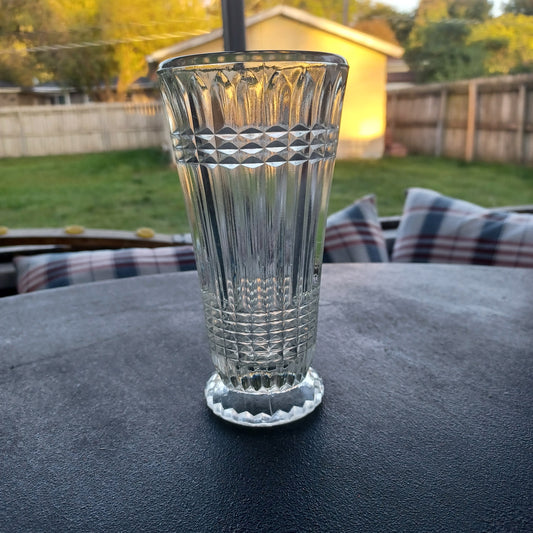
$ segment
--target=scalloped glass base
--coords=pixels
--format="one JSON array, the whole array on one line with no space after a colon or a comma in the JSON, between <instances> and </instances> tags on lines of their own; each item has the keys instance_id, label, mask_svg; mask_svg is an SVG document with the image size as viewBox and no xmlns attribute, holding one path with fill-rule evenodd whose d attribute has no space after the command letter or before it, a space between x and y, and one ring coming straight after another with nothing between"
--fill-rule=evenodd
<instances>
[{"instance_id":1,"label":"scalloped glass base","mask_svg":"<svg viewBox=\"0 0 533 533\"><path fill-rule=\"evenodd\" d=\"M323 383L318 374L311 367L304 380L294 387L285 391L267 392L245 392L230 388L225 385L218 374L214 373L208 381L205 390L205 394L208 406L215 414L228 421L240 425L256 427L267 427L290 423L311 413L321 402L323 395Z\"/></svg>"}]
</instances>

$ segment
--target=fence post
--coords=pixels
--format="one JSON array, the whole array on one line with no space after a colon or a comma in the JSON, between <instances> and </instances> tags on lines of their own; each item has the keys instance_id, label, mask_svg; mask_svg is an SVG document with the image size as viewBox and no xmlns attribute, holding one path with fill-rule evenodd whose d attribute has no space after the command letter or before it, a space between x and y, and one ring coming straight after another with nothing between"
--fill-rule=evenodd
<instances>
[{"instance_id":1,"label":"fence post","mask_svg":"<svg viewBox=\"0 0 533 533\"><path fill-rule=\"evenodd\" d=\"M20 143L21 152L21 156L28 156L28 149L27 138L23 123L22 113L20 108L18 108L16 114L19 123Z\"/></svg>"},{"instance_id":2,"label":"fence post","mask_svg":"<svg viewBox=\"0 0 533 533\"><path fill-rule=\"evenodd\" d=\"M524 141L525 139L525 130L527 115L526 111L527 101L527 91L526 84L523 83L519 86L517 108L517 119L518 123L517 127L516 146L516 158L518 163L525 163L526 158Z\"/></svg>"},{"instance_id":3,"label":"fence post","mask_svg":"<svg viewBox=\"0 0 533 533\"><path fill-rule=\"evenodd\" d=\"M443 151L444 137L444 127L445 123L447 102L448 92L445 86L440 92L439 112L436 129L435 148L435 156L440 157Z\"/></svg>"},{"instance_id":4,"label":"fence post","mask_svg":"<svg viewBox=\"0 0 533 533\"><path fill-rule=\"evenodd\" d=\"M388 140L387 138L386 141L393 142L395 137L395 122L396 124L398 106L397 104L398 98L397 94L393 93L388 100L388 104L386 112L387 114L386 120L387 124L386 128L388 136Z\"/></svg>"},{"instance_id":5,"label":"fence post","mask_svg":"<svg viewBox=\"0 0 533 533\"><path fill-rule=\"evenodd\" d=\"M465 150L465 157L466 161L472 161L474 157L475 149L476 126L477 110L477 83L471 80L468 84L468 96L467 119L467 124Z\"/></svg>"},{"instance_id":6,"label":"fence post","mask_svg":"<svg viewBox=\"0 0 533 533\"><path fill-rule=\"evenodd\" d=\"M107 112L108 106L103 105L99 105L98 109L100 117L100 136L102 147L102 151L109 151L111 148L111 141L109 127L108 113Z\"/></svg>"}]
</instances>

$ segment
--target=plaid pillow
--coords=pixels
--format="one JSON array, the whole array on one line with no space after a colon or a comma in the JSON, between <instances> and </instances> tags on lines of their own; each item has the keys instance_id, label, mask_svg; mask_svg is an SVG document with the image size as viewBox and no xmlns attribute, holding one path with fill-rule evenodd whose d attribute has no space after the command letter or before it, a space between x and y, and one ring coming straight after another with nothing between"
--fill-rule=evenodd
<instances>
[{"instance_id":1,"label":"plaid pillow","mask_svg":"<svg viewBox=\"0 0 533 533\"><path fill-rule=\"evenodd\" d=\"M41 254L33 256L19 256L14 259L17 273L17 292L22 293L89 282L151 274L191 270L196 268L192 246L176 246L178 247L140 248Z\"/></svg>"},{"instance_id":2,"label":"plaid pillow","mask_svg":"<svg viewBox=\"0 0 533 533\"><path fill-rule=\"evenodd\" d=\"M327 220L324 254L323 258L324 262L388 262L388 255L384 237L376 208L374 195L367 195L346 208L329 216Z\"/></svg>"},{"instance_id":3,"label":"plaid pillow","mask_svg":"<svg viewBox=\"0 0 533 533\"><path fill-rule=\"evenodd\" d=\"M434 191L417 188L408 189L402 218L398 228L392 256L392 262L434 262L523 267L533 267L533 215L489 210L468 202L444 196Z\"/></svg>"}]
</instances>

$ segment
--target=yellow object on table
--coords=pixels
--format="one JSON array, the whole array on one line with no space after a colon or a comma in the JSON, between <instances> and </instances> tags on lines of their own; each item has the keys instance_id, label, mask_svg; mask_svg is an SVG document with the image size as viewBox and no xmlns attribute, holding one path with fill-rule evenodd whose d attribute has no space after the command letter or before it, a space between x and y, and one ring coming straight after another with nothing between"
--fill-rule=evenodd
<instances>
[{"instance_id":1,"label":"yellow object on table","mask_svg":"<svg viewBox=\"0 0 533 533\"><path fill-rule=\"evenodd\" d=\"M81 234L85 232L85 228L83 226L77 225L70 225L66 227L65 226L64 232L70 235L76 235Z\"/></svg>"},{"instance_id":2,"label":"yellow object on table","mask_svg":"<svg viewBox=\"0 0 533 533\"><path fill-rule=\"evenodd\" d=\"M154 237L155 235L155 231L150 228L146 227L142 227L137 229L136 234L138 237L146 239L150 239Z\"/></svg>"}]
</instances>

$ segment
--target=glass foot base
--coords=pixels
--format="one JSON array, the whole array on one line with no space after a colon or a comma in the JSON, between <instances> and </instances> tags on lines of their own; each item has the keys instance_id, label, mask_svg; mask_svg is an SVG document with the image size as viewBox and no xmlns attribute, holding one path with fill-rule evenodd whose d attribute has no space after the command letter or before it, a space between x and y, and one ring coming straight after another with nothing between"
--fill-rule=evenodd
<instances>
[{"instance_id":1,"label":"glass foot base","mask_svg":"<svg viewBox=\"0 0 533 533\"><path fill-rule=\"evenodd\" d=\"M289 423L299 419L310 413L320 404L323 394L323 383L318 374L311 367L304 380L294 387L285 391L268 393L255 392L253 393L240 391L227 387L221 379L218 373L214 373L208 381L205 390L205 394L208 406L215 414L226 420L240 425L256 427L267 427Z\"/></svg>"}]
</instances>

